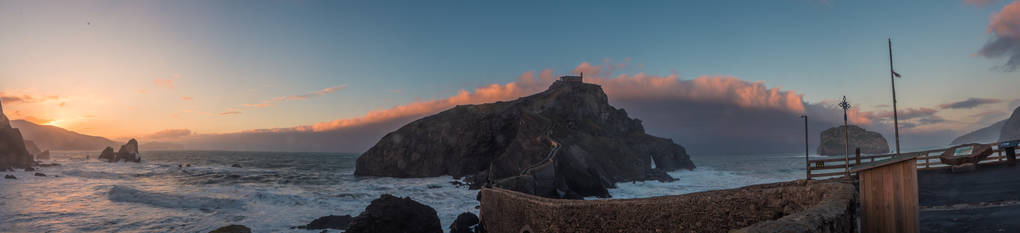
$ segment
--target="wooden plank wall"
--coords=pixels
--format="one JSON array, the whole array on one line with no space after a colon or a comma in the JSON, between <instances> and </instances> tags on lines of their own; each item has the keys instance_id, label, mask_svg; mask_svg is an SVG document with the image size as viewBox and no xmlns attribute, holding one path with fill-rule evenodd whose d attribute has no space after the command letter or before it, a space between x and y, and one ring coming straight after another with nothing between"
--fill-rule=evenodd
<instances>
[{"instance_id":1,"label":"wooden plank wall","mask_svg":"<svg viewBox=\"0 0 1020 233\"><path fill-rule=\"evenodd\" d=\"M915 160L907 160L898 163L859 172L860 183L859 184L862 209L862 232L915 232L919 232L918 195L916 165Z\"/></svg>"}]
</instances>

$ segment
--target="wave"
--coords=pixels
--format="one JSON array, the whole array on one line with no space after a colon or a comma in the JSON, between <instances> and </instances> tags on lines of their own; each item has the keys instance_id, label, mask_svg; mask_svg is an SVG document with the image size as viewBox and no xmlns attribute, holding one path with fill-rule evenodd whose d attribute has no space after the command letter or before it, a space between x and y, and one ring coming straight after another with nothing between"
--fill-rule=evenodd
<instances>
[{"instance_id":1,"label":"wave","mask_svg":"<svg viewBox=\"0 0 1020 233\"><path fill-rule=\"evenodd\" d=\"M166 208L201 209L238 209L243 207L244 203L239 200L223 198L217 198L194 196L169 194L145 191L123 186L116 185L108 192L109 200L116 202L120 202L137 203Z\"/></svg>"}]
</instances>

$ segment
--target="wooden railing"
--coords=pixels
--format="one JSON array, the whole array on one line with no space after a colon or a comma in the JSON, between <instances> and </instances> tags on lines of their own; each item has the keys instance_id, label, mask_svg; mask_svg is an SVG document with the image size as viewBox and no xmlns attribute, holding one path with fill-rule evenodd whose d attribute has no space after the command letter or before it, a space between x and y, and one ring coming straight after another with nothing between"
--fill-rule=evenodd
<instances>
[{"instance_id":1,"label":"wooden railing","mask_svg":"<svg viewBox=\"0 0 1020 233\"><path fill-rule=\"evenodd\" d=\"M842 156L834 156L831 158L807 160L807 179L811 179L827 177L836 177L843 176L847 174L845 158ZM914 152L907 152L902 154L921 154L916 158L917 164L917 168L920 170L937 169L949 166L941 163L939 157L947 148L937 149ZM895 156L895 152L890 154L870 155L860 155L859 158L855 155L850 155L849 162L850 168L858 164L882 160ZM993 154L980 161L981 164L1000 162L1006 160L1005 152L998 147L998 143L987 144L993 147Z\"/></svg>"}]
</instances>

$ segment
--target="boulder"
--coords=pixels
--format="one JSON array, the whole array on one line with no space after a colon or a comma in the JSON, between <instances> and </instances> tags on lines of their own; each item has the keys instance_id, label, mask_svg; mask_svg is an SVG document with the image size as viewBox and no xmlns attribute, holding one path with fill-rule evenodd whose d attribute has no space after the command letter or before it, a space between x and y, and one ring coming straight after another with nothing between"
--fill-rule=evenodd
<instances>
[{"instance_id":1,"label":"boulder","mask_svg":"<svg viewBox=\"0 0 1020 233\"><path fill-rule=\"evenodd\" d=\"M349 215L338 216L334 215L330 215L315 219L310 223L306 225L297 227L297 228L304 229L316 230L321 229L334 229L343 230L347 228L349 223L353 218Z\"/></svg>"},{"instance_id":2,"label":"boulder","mask_svg":"<svg viewBox=\"0 0 1020 233\"><path fill-rule=\"evenodd\" d=\"M34 163L34 159L26 147L26 144L19 129L12 128L7 118L3 113L1 104L0 106L0 171L10 170L13 168L30 168Z\"/></svg>"},{"instance_id":3,"label":"boulder","mask_svg":"<svg viewBox=\"0 0 1020 233\"><path fill-rule=\"evenodd\" d=\"M101 153L98 158L100 160L105 160L109 162L116 162L116 155L112 147L106 147Z\"/></svg>"},{"instance_id":4,"label":"boulder","mask_svg":"<svg viewBox=\"0 0 1020 233\"><path fill-rule=\"evenodd\" d=\"M368 207L358 216L353 218L345 232L350 233L400 232L407 233L443 233L442 228L436 212L433 208L419 203L413 200L408 197L400 198L387 194L383 194L380 198L372 201Z\"/></svg>"},{"instance_id":5,"label":"boulder","mask_svg":"<svg viewBox=\"0 0 1020 233\"><path fill-rule=\"evenodd\" d=\"M221 227L209 232L210 233L252 233L251 229L243 225L231 225L227 226Z\"/></svg>"},{"instance_id":6,"label":"boulder","mask_svg":"<svg viewBox=\"0 0 1020 233\"><path fill-rule=\"evenodd\" d=\"M479 219L474 213L466 212L459 215L454 222L450 225L449 229L450 229L449 233L475 233L474 226L479 225Z\"/></svg>"},{"instance_id":7,"label":"boulder","mask_svg":"<svg viewBox=\"0 0 1020 233\"><path fill-rule=\"evenodd\" d=\"M43 173L37 173L39 172L35 173L34 172L34 176L45 177L47 176Z\"/></svg>"},{"instance_id":8,"label":"boulder","mask_svg":"<svg viewBox=\"0 0 1020 233\"><path fill-rule=\"evenodd\" d=\"M646 180L653 166L664 171L695 168L684 148L670 140L649 135L645 132L640 120L630 118L625 111L609 105L608 98L600 86L579 82L556 81L546 91L511 101L474 105L463 105L414 121L386 135L357 159L355 176L432 177L446 175L457 177L467 176L472 188L484 186L476 182L488 183L516 176L534 176L533 168L545 164L552 164L549 178L532 178L542 189L534 189L540 196L563 197L556 193L575 193L582 196L608 196L608 188L613 188L616 182ZM561 192L546 192L547 188L557 188Z\"/></svg>"},{"instance_id":9,"label":"boulder","mask_svg":"<svg viewBox=\"0 0 1020 233\"><path fill-rule=\"evenodd\" d=\"M855 148L860 148L862 153L869 154L878 154L887 153L890 151L888 142L880 133L869 131L854 125L849 125L849 131L850 151L852 154ZM844 127L840 126L825 130L821 134L820 144L817 149L818 155L842 155L846 153Z\"/></svg>"},{"instance_id":10,"label":"boulder","mask_svg":"<svg viewBox=\"0 0 1020 233\"><path fill-rule=\"evenodd\" d=\"M13 175L5 175L4 178L7 179L18 179Z\"/></svg>"},{"instance_id":11,"label":"boulder","mask_svg":"<svg viewBox=\"0 0 1020 233\"><path fill-rule=\"evenodd\" d=\"M1020 107L1017 107L1006 121L1002 127L1000 133L999 137L999 141L1020 140Z\"/></svg>"}]
</instances>

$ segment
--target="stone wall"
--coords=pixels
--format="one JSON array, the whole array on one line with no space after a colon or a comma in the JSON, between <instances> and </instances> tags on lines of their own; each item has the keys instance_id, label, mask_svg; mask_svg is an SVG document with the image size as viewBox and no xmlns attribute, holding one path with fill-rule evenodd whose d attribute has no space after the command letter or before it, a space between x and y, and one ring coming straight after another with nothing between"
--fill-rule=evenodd
<instances>
[{"instance_id":1,"label":"stone wall","mask_svg":"<svg viewBox=\"0 0 1020 233\"><path fill-rule=\"evenodd\" d=\"M726 232L732 230L742 232L852 232L854 228L857 197L853 185L833 182L805 181L788 182L758 185L734 189L710 191L681 195L634 199L598 200L570 200L545 198L502 189L483 189L480 194L481 210L481 221L488 232L496 233L585 232Z\"/></svg>"}]
</instances>

